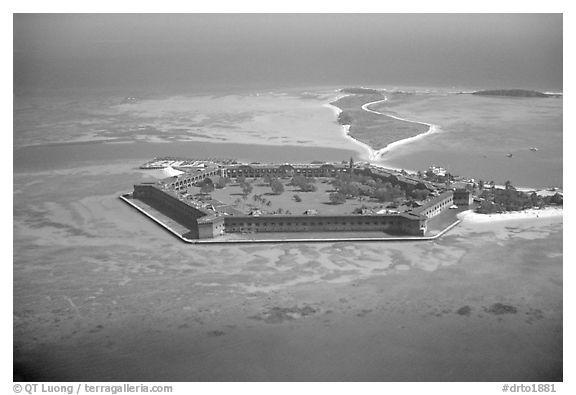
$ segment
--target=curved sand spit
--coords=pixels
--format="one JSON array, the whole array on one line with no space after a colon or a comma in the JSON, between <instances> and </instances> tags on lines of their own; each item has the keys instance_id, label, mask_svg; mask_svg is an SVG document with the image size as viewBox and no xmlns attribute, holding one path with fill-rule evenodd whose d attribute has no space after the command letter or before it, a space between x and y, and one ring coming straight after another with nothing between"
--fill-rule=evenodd
<instances>
[{"instance_id":1,"label":"curved sand spit","mask_svg":"<svg viewBox=\"0 0 576 395\"><path fill-rule=\"evenodd\" d=\"M356 145L360 147L367 152L369 161L373 161L379 158L376 151L371 147L367 144L349 135L349 131L350 125L341 125L341 129L344 137L352 142ZM334 113L337 118L343 110L329 103L327 103L322 106L331 109ZM343 95L335 97L330 101L333 102L350 95Z\"/></svg>"},{"instance_id":2,"label":"curved sand spit","mask_svg":"<svg viewBox=\"0 0 576 395\"><path fill-rule=\"evenodd\" d=\"M414 123L425 125L429 127L428 131L415 136L410 137L405 139L399 140L389 144L385 147L381 149L374 152L375 160L379 158L384 154L389 152L398 147L421 139L431 134L436 133L440 131L440 126L424 122L411 120L380 112L375 111L368 108L371 105L387 101L389 97L384 97L384 99L364 104L361 108L366 111L372 113L389 117L397 120Z\"/></svg>"},{"instance_id":3,"label":"curved sand spit","mask_svg":"<svg viewBox=\"0 0 576 395\"><path fill-rule=\"evenodd\" d=\"M429 127L428 131L415 136L393 142L381 149L375 150L367 144L349 135L350 125L341 125L344 137L361 147L367 152L369 161L375 161L381 158L382 155L389 152L398 147L421 139L429 135L440 131L440 126L423 122L410 120L392 115L379 112L370 109L369 106L379 103L387 101L389 97L384 97L384 99L367 103L361 106L362 110L376 114L386 116L397 120L425 125ZM328 103L323 106L332 109L337 118L343 110L329 103ZM330 101L333 102L350 95L340 95Z\"/></svg>"}]
</instances>

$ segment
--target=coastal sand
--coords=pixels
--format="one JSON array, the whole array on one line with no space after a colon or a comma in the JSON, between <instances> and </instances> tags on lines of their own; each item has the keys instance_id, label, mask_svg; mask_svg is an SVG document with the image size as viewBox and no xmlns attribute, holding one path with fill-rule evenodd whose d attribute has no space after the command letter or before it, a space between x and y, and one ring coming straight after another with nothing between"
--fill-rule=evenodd
<instances>
[{"instance_id":1,"label":"coastal sand","mask_svg":"<svg viewBox=\"0 0 576 395\"><path fill-rule=\"evenodd\" d=\"M467 211L460 214L458 217L468 223L477 224L490 224L504 221L506 222L530 219L562 217L563 215L563 208L561 207L549 207L541 209L528 209L520 211L491 214L479 214L472 211Z\"/></svg>"},{"instance_id":2,"label":"coastal sand","mask_svg":"<svg viewBox=\"0 0 576 395\"><path fill-rule=\"evenodd\" d=\"M178 96L142 99L134 103L120 104L121 98L106 98L86 100L73 104L57 100L43 102L39 99L20 98L15 107L15 147L37 144L91 141L133 141L156 142L190 141L268 145L286 145L351 149L364 153L360 147L350 146L349 141L340 134L340 127L333 115L324 105L329 99L322 94L276 94L269 91L258 94L227 95L217 96ZM28 110L32 106L35 110L36 117L30 117ZM67 114L66 120L56 116L54 112Z\"/></svg>"}]
</instances>

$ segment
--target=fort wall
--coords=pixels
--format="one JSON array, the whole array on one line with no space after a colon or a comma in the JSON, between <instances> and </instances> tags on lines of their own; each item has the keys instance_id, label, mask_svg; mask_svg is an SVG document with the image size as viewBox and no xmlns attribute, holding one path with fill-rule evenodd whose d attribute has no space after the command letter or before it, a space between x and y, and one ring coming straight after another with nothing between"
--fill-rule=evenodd
<instances>
[{"instance_id":1,"label":"fort wall","mask_svg":"<svg viewBox=\"0 0 576 395\"><path fill-rule=\"evenodd\" d=\"M393 215L352 215L330 216L286 216L282 215L266 216L228 216L224 218L226 233L249 233L272 232L341 232L370 231L407 233L413 235L424 235L426 224L425 218L417 216L412 217L402 214Z\"/></svg>"},{"instance_id":2,"label":"fort wall","mask_svg":"<svg viewBox=\"0 0 576 395\"><path fill-rule=\"evenodd\" d=\"M297 175L308 177L335 177L340 174L348 174L352 172L380 179L395 185L399 184L408 191L415 189L423 189L434 190L434 185L428 182L416 179L407 175L403 175L398 173L394 174L387 170L372 166L361 168L353 168L346 164L328 164L237 164L215 165L192 170L180 175L163 180L171 189L184 190L208 177L218 177L235 178L239 177L258 178L268 175L272 177L291 177Z\"/></svg>"},{"instance_id":3,"label":"fort wall","mask_svg":"<svg viewBox=\"0 0 576 395\"><path fill-rule=\"evenodd\" d=\"M201 171L185 173L179 176L171 178L167 184L172 188L178 190L185 190L195 184L209 177L215 177L224 175L222 168L208 168Z\"/></svg>"},{"instance_id":4,"label":"fort wall","mask_svg":"<svg viewBox=\"0 0 576 395\"><path fill-rule=\"evenodd\" d=\"M225 222L226 217L222 216L212 216L206 217L197 220L198 228L198 239L204 239L214 238L222 235L226 231Z\"/></svg>"},{"instance_id":5,"label":"fort wall","mask_svg":"<svg viewBox=\"0 0 576 395\"><path fill-rule=\"evenodd\" d=\"M424 216L428 218L431 218L439 214L439 213L453 205L453 191L446 191L435 197L422 206L416 209L412 210L412 213Z\"/></svg>"},{"instance_id":6,"label":"fort wall","mask_svg":"<svg viewBox=\"0 0 576 395\"><path fill-rule=\"evenodd\" d=\"M154 184L139 184L134 186L133 197L141 200L183 225L196 232L198 228L197 219L207 215L203 210L195 207L181 200L170 191L160 189Z\"/></svg>"}]
</instances>

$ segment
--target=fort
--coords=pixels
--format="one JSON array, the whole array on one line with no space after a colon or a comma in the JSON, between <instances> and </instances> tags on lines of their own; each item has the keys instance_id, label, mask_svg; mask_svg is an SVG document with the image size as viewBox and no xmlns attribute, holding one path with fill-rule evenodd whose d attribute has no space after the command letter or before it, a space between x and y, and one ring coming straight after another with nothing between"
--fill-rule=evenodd
<instances>
[{"instance_id":1,"label":"fort","mask_svg":"<svg viewBox=\"0 0 576 395\"><path fill-rule=\"evenodd\" d=\"M429 182L413 175L364 163L349 162L300 164L289 163L277 164L247 163L213 160L184 161L157 159L140 166L147 169L170 166L183 173L154 182L135 184L132 192L122 195L121 199L169 230L184 241L193 242L281 239L286 240L313 237L347 238L352 235L363 236L374 239L385 238L395 238L426 239L429 220L457 204L467 206L473 202L471 192L465 189L451 190L443 184ZM282 205L289 201L286 193L282 198L275 196L282 194L266 193L281 207L277 210L258 208L253 204L247 204L247 195L251 192L231 193L251 182L261 186L274 180L283 180L285 185L292 185L297 179L312 183L319 179L324 190L309 193L306 197L310 202L316 201L311 196L322 198L330 192L344 195L347 186L363 187L364 197L355 192L347 192L346 199L354 203L340 206L327 200L312 208L304 205L305 210L300 214L292 214L288 209L282 210ZM400 197L376 200L368 196L378 189L393 191L404 197L419 194L420 200L407 200ZM206 189L214 191L214 185L218 184L220 200L199 189L206 184L211 185ZM243 195L234 202L227 201L231 195ZM363 204L357 208L360 202L373 202L372 207ZM261 195L254 194L254 200L261 199ZM345 212L352 207L356 207L353 212Z\"/></svg>"}]
</instances>

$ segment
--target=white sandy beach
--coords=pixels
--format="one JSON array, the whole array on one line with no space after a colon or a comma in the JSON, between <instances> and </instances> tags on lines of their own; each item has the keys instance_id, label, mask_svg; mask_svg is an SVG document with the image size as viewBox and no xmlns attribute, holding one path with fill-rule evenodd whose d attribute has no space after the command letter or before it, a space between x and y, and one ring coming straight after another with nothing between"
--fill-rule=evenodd
<instances>
[{"instance_id":1,"label":"white sandy beach","mask_svg":"<svg viewBox=\"0 0 576 395\"><path fill-rule=\"evenodd\" d=\"M458 217L466 223L477 224L486 224L507 221L515 221L531 219L561 217L563 216L563 207L548 207L543 209L532 209L515 212L508 212L496 214L482 214L476 213L471 210L466 211L459 214Z\"/></svg>"},{"instance_id":2,"label":"white sandy beach","mask_svg":"<svg viewBox=\"0 0 576 395\"><path fill-rule=\"evenodd\" d=\"M351 142L358 147L362 148L363 151L367 153L367 159L370 161L376 160L378 157L377 151L376 151L371 147L367 144L360 141L356 139L349 134L350 125L341 125L341 130L342 134L347 140ZM340 99L350 95L341 95L334 98L330 99L330 102L323 105L323 106L332 110L334 114L336 119L342 111L341 109L329 103L335 102Z\"/></svg>"}]
</instances>

